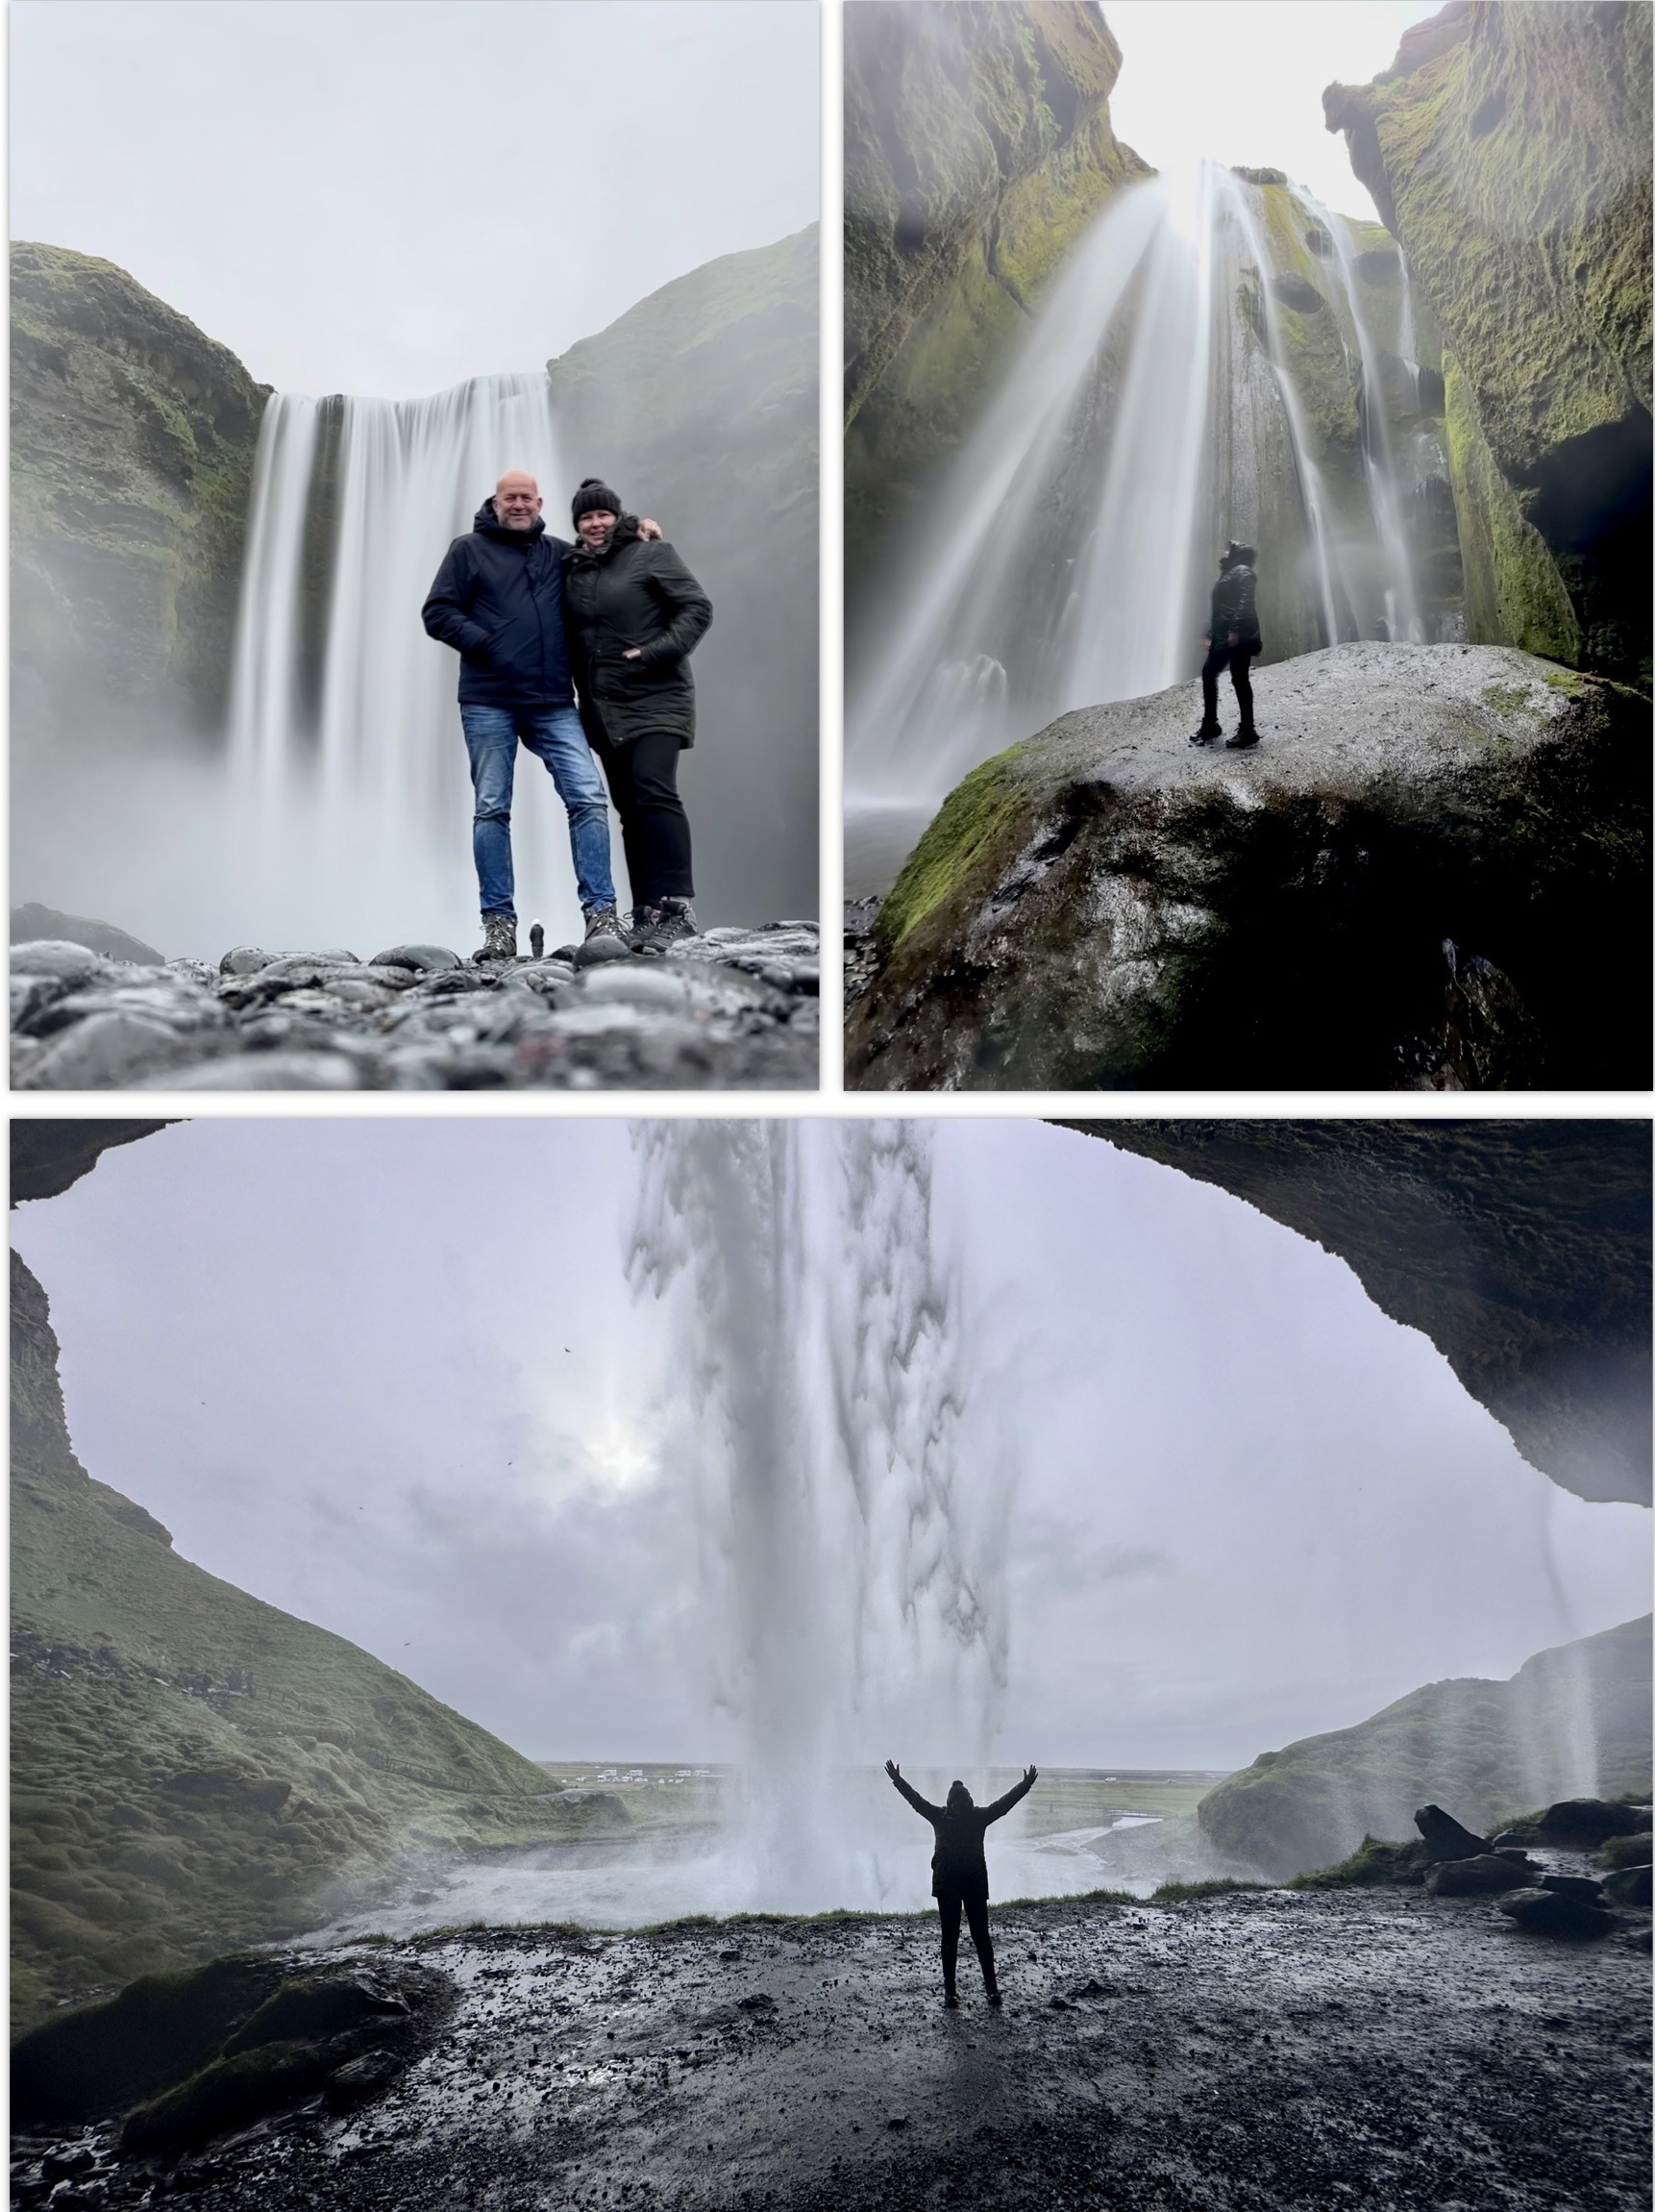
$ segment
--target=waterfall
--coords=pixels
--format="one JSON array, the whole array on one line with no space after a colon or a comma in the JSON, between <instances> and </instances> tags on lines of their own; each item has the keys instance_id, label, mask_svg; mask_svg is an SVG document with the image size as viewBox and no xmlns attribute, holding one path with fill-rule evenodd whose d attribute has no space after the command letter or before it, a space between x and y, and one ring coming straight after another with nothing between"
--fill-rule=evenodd
<instances>
[{"instance_id":1,"label":"waterfall","mask_svg":"<svg viewBox=\"0 0 1655 2212\"><path fill-rule=\"evenodd\" d=\"M643 1173L629 1258L634 1290L673 1301L684 1390L672 1464L695 1492L701 1547L699 1620L712 1698L737 1719L744 1747L745 1821L731 1847L749 1857L753 1902L784 1910L878 1901L889 1884L846 1773L890 1756L985 1764L1006 1674L1005 1521L1013 1481L1009 1449L974 1389L980 1367L962 1274L935 1222L928 1133L915 1125L679 1122L645 1124L637 1136Z\"/></svg>"},{"instance_id":2,"label":"waterfall","mask_svg":"<svg viewBox=\"0 0 1655 2212\"><path fill-rule=\"evenodd\" d=\"M259 901L293 915L296 940L333 944L354 933L458 938L473 927L478 903L470 857L471 792L457 709L456 654L425 636L419 611L450 539L469 529L475 510L506 467L527 467L540 482L555 531L562 493L549 385L542 373L482 377L428 398L407 401L275 394L261 427L232 679L229 754L233 796ZM522 755L513 822L521 912L542 914L556 933L579 934L579 912L562 817L543 770Z\"/></svg>"},{"instance_id":3,"label":"waterfall","mask_svg":"<svg viewBox=\"0 0 1655 2212\"><path fill-rule=\"evenodd\" d=\"M1118 191L1069 256L926 516L850 674L846 739L847 891L879 889L944 793L973 766L1072 708L1153 692L1196 674L1218 553L1229 535L1260 546L1259 607L1268 658L1277 659L1353 636L1412 634L1418 618L1382 407L1383 377L1346 233L1296 191L1206 163ZM1360 442L1358 393L1365 378L1373 400ZM1346 446L1329 419L1337 404L1351 425Z\"/></svg>"}]
</instances>

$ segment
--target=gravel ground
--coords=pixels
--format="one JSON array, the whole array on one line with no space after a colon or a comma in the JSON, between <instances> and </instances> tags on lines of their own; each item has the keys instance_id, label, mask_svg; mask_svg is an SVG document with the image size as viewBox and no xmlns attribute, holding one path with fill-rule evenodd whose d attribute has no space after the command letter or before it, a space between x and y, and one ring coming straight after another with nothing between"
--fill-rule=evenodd
<instances>
[{"instance_id":1,"label":"gravel ground","mask_svg":"<svg viewBox=\"0 0 1655 2212\"><path fill-rule=\"evenodd\" d=\"M53 2206L135 2206L185 2193L207 2212L539 2212L564 2206L886 2208L954 2205L1408 2212L1619 2212L1648 2205L1649 1919L1629 1914L1600 1942L1567 1945L1525 1936L1484 1901L1438 1901L1416 1890L1246 1893L1164 1906L1071 1902L994 1909L1006 2005L995 2013L962 1959L962 2009L940 2006L934 1921L919 1919L705 1924L615 1937L528 1930L478 1931L377 1952L442 1968L460 1994L437 2043L378 2104L349 2119L311 2108L164 2171L107 2165L108 2130L80 2140L100 2156L93 2174L59 2184Z\"/></svg>"},{"instance_id":2,"label":"gravel ground","mask_svg":"<svg viewBox=\"0 0 1655 2212\"><path fill-rule=\"evenodd\" d=\"M806 1089L818 1085L818 931L811 922L711 930L660 957L630 957L582 970L556 957L480 967L443 947L400 946L363 961L344 949L281 954L239 947L214 965L185 958L152 966L107 958L73 942L46 940L12 946L12 1078L14 1090L293 1090L533 1088Z\"/></svg>"}]
</instances>

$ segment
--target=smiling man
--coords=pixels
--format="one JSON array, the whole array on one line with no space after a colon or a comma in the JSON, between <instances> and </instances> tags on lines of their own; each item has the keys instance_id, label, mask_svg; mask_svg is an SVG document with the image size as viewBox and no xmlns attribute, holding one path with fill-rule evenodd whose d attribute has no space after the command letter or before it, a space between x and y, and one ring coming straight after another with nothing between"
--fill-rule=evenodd
<instances>
[{"instance_id":1,"label":"smiling man","mask_svg":"<svg viewBox=\"0 0 1655 2212\"><path fill-rule=\"evenodd\" d=\"M577 711L564 627L563 579L568 544L546 534L538 484L528 471L507 470L477 512L471 532L452 541L421 612L426 632L460 653L458 698L474 789L473 843L484 940L478 961L506 961L517 957L510 815L517 747L522 743L547 767L567 811L577 885L585 923L584 959L628 956L630 950L619 920L610 865L607 805L604 784ZM660 534L648 520L638 526L645 536Z\"/></svg>"}]
</instances>

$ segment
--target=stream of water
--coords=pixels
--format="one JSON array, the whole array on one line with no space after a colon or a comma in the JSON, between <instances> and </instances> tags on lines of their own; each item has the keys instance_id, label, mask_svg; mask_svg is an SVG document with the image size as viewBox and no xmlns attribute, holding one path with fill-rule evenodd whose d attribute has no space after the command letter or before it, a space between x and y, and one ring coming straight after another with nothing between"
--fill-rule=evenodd
<instances>
[{"instance_id":1,"label":"stream of water","mask_svg":"<svg viewBox=\"0 0 1655 2212\"><path fill-rule=\"evenodd\" d=\"M1281 659L1348 637L1424 635L1405 529L1406 478L1385 417L1387 350L1376 341L1374 299L1406 280L1396 256L1359 256L1346 224L1293 188L1256 186L1211 162L1140 183L1116 194L1068 259L925 517L885 613L871 624L847 683L847 895L881 889L942 797L969 769L1071 708L1152 693L1196 674L1219 551L1232 535L1259 546L1259 605L1268 659ZM1323 409L1339 394L1353 424L1348 451L1316 419L1284 326L1284 304L1302 320Z\"/></svg>"}]
</instances>

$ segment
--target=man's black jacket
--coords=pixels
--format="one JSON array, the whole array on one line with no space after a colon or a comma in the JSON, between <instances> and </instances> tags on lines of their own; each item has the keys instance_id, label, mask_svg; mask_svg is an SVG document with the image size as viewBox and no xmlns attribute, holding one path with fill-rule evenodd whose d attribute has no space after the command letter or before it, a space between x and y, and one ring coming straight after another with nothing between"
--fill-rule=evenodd
<instances>
[{"instance_id":1,"label":"man's black jacket","mask_svg":"<svg viewBox=\"0 0 1655 2212\"><path fill-rule=\"evenodd\" d=\"M511 531L497 519L491 498L478 510L472 533L452 541L421 612L428 634L458 650L461 658L458 697L461 704L525 708L571 707L575 700L564 624L564 561L569 545L546 534L541 516L526 531Z\"/></svg>"},{"instance_id":2,"label":"man's black jacket","mask_svg":"<svg viewBox=\"0 0 1655 2212\"><path fill-rule=\"evenodd\" d=\"M646 733L674 733L687 747L695 735L694 688L687 659L713 620L710 600L669 543L640 539L635 516L621 516L605 547L597 551L577 543L565 563L564 588L569 645L588 740L619 747ZM639 658L629 661L624 654L635 646Z\"/></svg>"},{"instance_id":3,"label":"man's black jacket","mask_svg":"<svg viewBox=\"0 0 1655 2212\"><path fill-rule=\"evenodd\" d=\"M986 1827L1011 1810L1033 1785L1027 1777L991 1804L980 1807L974 1804L957 1808L935 1805L925 1800L900 1776L893 1776L894 1784L920 1814L931 1823L936 1838L932 1861L932 1895L988 1899L988 1880L984 1845Z\"/></svg>"}]
</instances>

